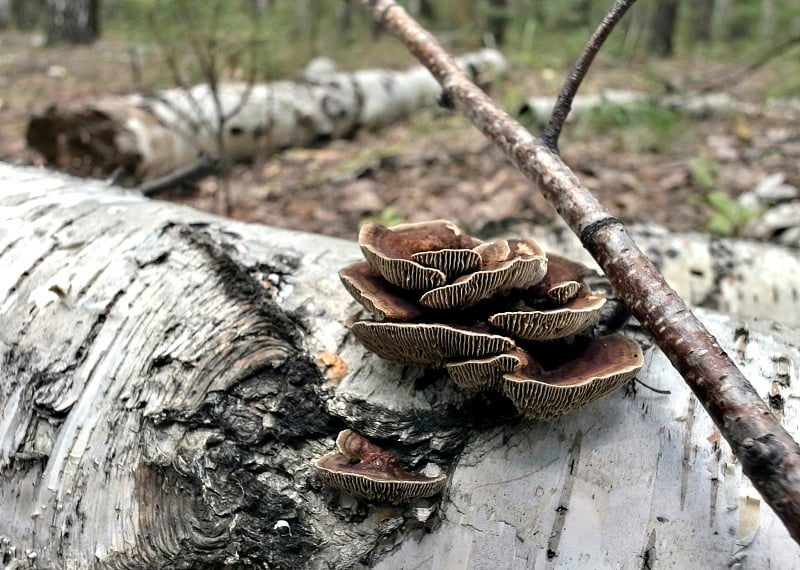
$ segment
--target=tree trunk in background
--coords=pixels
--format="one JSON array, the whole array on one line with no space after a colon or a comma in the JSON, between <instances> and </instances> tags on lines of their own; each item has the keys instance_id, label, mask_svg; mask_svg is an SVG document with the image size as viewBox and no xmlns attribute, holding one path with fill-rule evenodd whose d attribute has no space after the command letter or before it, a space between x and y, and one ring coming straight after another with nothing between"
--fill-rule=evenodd
<instances>
[{"instance_id":1,"label":"tree trunk in background","mask_svg":"<svg viewBox=\"0 0 800 570\"><path fill-rule=\"evenodd\" d=\"M408 2L408 12L413 15L415 19L420 19L435 22L436 20L436 11L433 3L428 0L412 0Z\"/></svg>"},{"instance_id":2,"label":"tree trunk in background","mask_svg":"<svg viewBox=\"0 0 800 570\"><path fill-rule=\"evenodd\" d=\"M11 17L10 4L10 0L0 0L0 30L5 29L9 26Z\"/></svg>"},{"instance_id":3,"label":"tree trunk in background","mask_svg":"<svg viewBox=\"0 0 800 570\"><path fill-rule=\"evenodd\" d=\"M47 0L46 40L48 45L52 45L60 43L79 44L91 43L99 37L99 0Z\"/></svg>"},{"instance_id":4,"label":"tree trunk in background","mask_svg":"<svg viewBox=\"0 0 800 570\"><path fill-rule=\"evenodd\" d=\"M488 9L486 25L486 33L490 34L495 44L498 48L504 44L506 30L511 19L510 9L508 0L488 0ZM495 47L490 45L489 47Z\"/></svg>"},{"instance_id":5,"label":"tree trunk in background","mask_svg":"<svg viewBox=\"0 0 800 570\"><path fill-rule=\"evenodd\" d=\"M715 0L714 4L713 25L713 29L712 33L715 41L725 41L730 39L730 35L731 5L731 0Z\"/></svg>"},{"instance_id":6,"label":"tree trunk in background","mask_svg":"<svg viewBox=\"0 0 800 570\"><path fill-rule=\"evenodd\" d=\"M342 43L349 46L353 41L353 28L352 24L354 8L353 0L346 0L339 5L337 21L338 21L339 36Z\"/></svg>"},{"instance_id":7,"label":"tree trunk in background","mask_svg":"<svg viewBox=\"0 0 800 570\"><path fill-rule=\"evenodd\" d=\"M269 0L252 0L252 5L251 3L253 14L257 17L263 15L270 6L272 2Z\"/></svg>"},{"instance_id":8,"label":"tree trunk in background","mask_svg":"<svg viewBox=\"0 0 800 570\"><path fill-rule=\"evenodd\" d=\"M691 3L689 8L690 14L690 35L689 40L692 46L706 45L710 43L712 38L712 30L714 7L714 0L696 0Z\"/></svg>"},{"instance_id":9,"label":"tree trunk in background","mask_svg":"<svg viewBox=\"0 0 800 570\"><path fill-rule=\"evenodd\" d=\"M362 256L355 242L243 223L144 198L101 183L0 163L0 502L0 558L8 569L253 568L293 569L396 568L464 570L472 568L727 568L746 562L748 568L795 570L800 548L753 489L724 439L664 355L639 333L647 351L641 381L671 393L618 391L576 412L546 423L521 420L498 394L474 395L456 389L442 372L392 364L364 351L344 325L360 309L340 284L336 269ZM650 257L676 271L670 283L704 297L756 295L766 273L781 291L760 297L760 311L779 297L790 303L772 310L782 316L799 309L790 300L798 279L785 268L797 257L773 246L687 234L675 235L659 231L643 241ZM435 462L450 478L441 496L398 507L363 501L324 487L313 472L313 461L333 448L334 436L346 426L387 445L415 470ZM732 352L786 427L796 436L800 418L800 333L787 325L738 319L706 311L699 313L725 349ZM542 232L553 251L581 250L580 242L569 230ZM314 361L323 352L340 366L327 372ZM707 295L697 289L707 279L714 289ZM595 275L596 289L609 284ZM752 278L737 278L742 267ZM637 336L635 323L624 331Z\"/></svg>"},{"instance_id":10,"label":"tree trunk in background","mask_svg":"<svg viewBox=\"0 0 800 570\"><path fill-rule=\"evenodd\" d=\"M760 32L760 36L762 40L766 41L770 40L775 32L776 16L776 11L775 0L762 0L762 8Z\"/></svg>"},{"instance_id":11,"label":"tree trunk in background","mask_svg":"<svg viewBox=\"0 0 800 570\"><path fill-rule=\"evenodd\" d=\"M584 26L590 26L595 25L598 20L594 19L594 14L592 8L593 0L578 0L574 4L573 10L577 13L578 18L577 22Z\"/></svg>"},{"instance_id":12,"label":"tree trunk in background","mask_svg":"<svg viewBox=\"0 0 800 570\"><path fill-rule=\"evenodd\" d=\"M664 57L668 57L674 55L674 37L676 28L678 11L679 4L678 0L658 0L656 3L650 19L650 34L648 40L648 51L654 54Z\"/></svg>"},{"instance_id":13,"label":"tree trunk in background","mask_svg":"<svg viewBox=\"0 0 800 570\"><path fill-rule=\"evenodd\" d=\"M618 30L622 40L619 55L629 56L640 56L643 49L640 47L647 39L650 23L650 12L647 5L643 3L636 3L629 12L629 17L623 19L620 23Z\"/></svg>"},{"instance_id":14,"label":"tree trunk in background","mask_svg":"<svg viewBox=\"0 0 800 570\"><path fill-rule=\"evenodd\" d=\"M321 11L321 5L320 0L297 0L294 4L294 11L296 30L298 35L307 40L308 52L309 57L318 54L319 44L319 23Z\"/></svg>"},{"instance_id":15,"label":"tree trunk in background","mask_svg":"<svg viewBox=\"0 0 800 570\"><path fill-rule=\"evenodd\" d=\"M44 5L44 0L10 0L10 10L11 18L16 29L23 31L29 31L35 29L43 19Z\"/></svg>"}]
</instances>

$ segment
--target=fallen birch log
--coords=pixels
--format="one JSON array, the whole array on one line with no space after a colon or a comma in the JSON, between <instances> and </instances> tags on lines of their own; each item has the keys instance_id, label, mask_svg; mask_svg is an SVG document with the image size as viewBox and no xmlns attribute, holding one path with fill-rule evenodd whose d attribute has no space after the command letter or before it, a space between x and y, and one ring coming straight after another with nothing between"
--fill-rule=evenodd
<instances>
[{"instance_id":1,"label":"fallen birch log","mask_svg":"<svg viewBox=\"0 0 800 570\"><path fill-rule=\"evenodd\" d=\"M216 106L214 94L207 83L187 89L175 88L162 91L152 96L138 95L105 98L76 105L54 105L30 120L27 132L28 144L41 153L52 166L85 176L106 176L120 169L141 179L154 178L196 162L200 156L219 157L218 133L221 127L225 158L238 161L268 155L289 147L305 146L334 138L347 136L362 128L378 127L399 121L420 108L433 105L441 92L441 87L423 66L402 71L380 69L341 73L330 70L308 74L306 79L253 85L241 82L220 83L217 90L220 107ZM506 61L498 51L487 49L458 58L459 64L477 81L488 82L506 72Z\"/></svg>"},{"instance_id":2,"label":"fallen birch log","mask_svg":"<svg viewBox=\"0 0 800 570\"><path fill-rule=\"evenodd\" d=\"M135 193L44 171L0 165L0 357L0 550L5 564L15 568L67 567L71 568L194 567L349 568L359 563L382 568L589 568L622 566L795 568L800 548L746 480L724 439L664 356L650 345L640 380L671 394L617 392L578 412L547 423L521 421L500 397L467 397L442 375L388 363L368 353L352 339L343 323L359 309L338 281L337 268L361 256L353 242L235 222L177 206L147 200ZM335 433L347 426L390 447L411 468L435 464L450 477L442 496L400 507L371 504L323 487L311 468L312 461L332 449ZM800 332L777 323L752 322L744 340L729 316L705 312L703 319L738 361L789 432L800 435Z\"/></svg>"},{"instance_id":3,"label":"fallen birch log","mask_svg":"<svg viewBox=\"0 0 800 570\"><path fill-rule=\"evenodd\" d=\"M575 96L567 120L572 121L589 111L606 106L632 106L649 103L695 118L703 118L711 116L738 113L747 115L794 119L798 117L798 101L793 99L769 101L763 104L757 104L735 100L728 93L680 94L666 95L641 91L629 90L607 89L595 94ZM527 99L518 109L518 113L534 124L545 124L552 113L555 101L555 97L535 96Z\"/></svg>"}]
</instances>

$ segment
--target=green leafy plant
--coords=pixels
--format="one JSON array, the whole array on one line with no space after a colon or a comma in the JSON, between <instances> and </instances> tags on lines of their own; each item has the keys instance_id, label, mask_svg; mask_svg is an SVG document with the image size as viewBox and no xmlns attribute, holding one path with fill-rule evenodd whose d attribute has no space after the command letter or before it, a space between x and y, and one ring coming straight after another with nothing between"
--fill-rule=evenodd
<instances>
[{"instance_id":1,"label":"green leafy plant","mask_svg":"<svg viewBox=\"0 0 800 570\"><path fill-rule=\"evenodd\" d=\"M708 212L708 220L704 229L709 233L724 236L739 235L745 224L759 216L760 212L742 205L735 198L724 192L716 189L717 166L715 162L705 157L700 156L689 161L688 166L692 182L697 188L706 191L693 202L706 206Z\"/></svg>"},{"instance_id":2,"label":"green leafy plant","mask_svg":"<svg viewBox=\"0 0 800 570\"><path fill-rule=\"evenodd\" d=\"M705 196L705 200L710 210L709 220L706 225L706 231L713 234L725 236L738 235L746 223L760 215L758 211L744 206L725 192L715 190L708 192Z\"/></svg>"},{"instance_id":3,"label":"green leafy plant","mask_svg":"<svg viewBox=\"0 0 800 570\"><path fill-rule=\"evenodd\" d=\"M361 225L371 222L378 223L388 227L406 222L406 220L394 207L390 206L373 215L365 217L361 221Z\"/></svg>"},{"instance_id":4,"label":"green leafy plant","mask_svg":"<svg viewBox=\"0 0 800 570\"><path fill-rule=\"evenodd\" d=\"M716 187L716 163L705 157L700 156L694 158L689 161L688 165L692 181L694 185L705 190L711 190Z\"/></svg>"}]
</instances>

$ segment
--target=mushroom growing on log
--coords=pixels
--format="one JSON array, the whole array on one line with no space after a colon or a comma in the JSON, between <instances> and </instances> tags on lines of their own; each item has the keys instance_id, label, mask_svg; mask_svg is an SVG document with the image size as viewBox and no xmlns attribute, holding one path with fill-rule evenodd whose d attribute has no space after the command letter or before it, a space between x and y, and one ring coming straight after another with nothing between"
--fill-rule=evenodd
<instances>
[{"instance_id":1,"label":"mushroom growing on log","mask_svg":"<svg viewBox=\"0 0 800 570\"><path fill-rule=\"evenodd\" d=\"M432 477L410 473L403 469L394 455L382 449L354 431L348 429L340 432L336 441L336 452L328 454L317 460L315 466L320 477L327 485L340 489L354 496L396 504L406 502L419 497L428 497L440 492L447 480L444 474Z\"/></svg>"},{"instance_id":2,"label":"mushroom growing on log","mask_svg":"<svg viewBox=\"0 0 800 570\"><path fill-rule=\"evenodd\" d=\"M485 243L468 235L449 220L437 220L389 227L368 223L360 230L359 243L367 261L353 263L341 269L339 275L348 292L378 320L356 321L350 329L365 347L387 360L432 368L446 368L454 383L466 390L496 390L508 396L523 415L531 418L548 419L578 408L620 387L634 376L644 362L639 344L620 335L564 343L561 339L581 333L597 319L606 297L593 294L584 279L590 271L583 265L555 255L546 255L532 239L509 239ZM562 356L556 364L546 363L551 352Z\"/></svg>"}]
</instances>

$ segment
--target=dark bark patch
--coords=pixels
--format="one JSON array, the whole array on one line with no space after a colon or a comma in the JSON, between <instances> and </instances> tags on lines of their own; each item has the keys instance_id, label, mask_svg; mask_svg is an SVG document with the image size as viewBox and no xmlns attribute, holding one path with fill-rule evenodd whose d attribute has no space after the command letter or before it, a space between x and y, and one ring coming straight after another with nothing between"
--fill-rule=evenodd
<instances>
[{"instance_id":1,"label":"dark bark patch","mask_svg":"<svg viewBox=\"0 0 800 570\"><path fill-rule=\"evenodd\" d=\"M744 440L736 452L741 461L744 474L751 478L765 480L775 477L782 469L786 454L785 448L778 442L772 434L766 434L755 439L749 438Z\"/></svg>"},{"instance_id":2,"label":"dark bark patch","mask_svg":"<svg viewBox=\"0 0 800 570\"><path fill-rule=\"evenodd\" d=\"M200 250L210 260L212 270L216 273L221 288L227 296L246 306L249 305L275 336L289 343L296 348L301 337L302 326L292 319L270 299L262 284L251 276L247 268L237 261L226 251L225 244L221 244L208 232L186 225L180 225L178 229L178 236ZM285 258L278 261L285 267Z\"/></svg>"}]
</instances>

